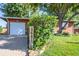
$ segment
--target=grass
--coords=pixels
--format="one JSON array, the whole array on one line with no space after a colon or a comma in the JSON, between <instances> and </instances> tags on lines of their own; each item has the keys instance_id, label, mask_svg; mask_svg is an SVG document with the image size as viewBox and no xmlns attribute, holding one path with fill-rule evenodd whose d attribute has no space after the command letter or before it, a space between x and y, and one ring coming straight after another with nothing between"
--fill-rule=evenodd
<instances>
[{"instance_id":1,"label":"grass","mask_svg":"<svg viewBox=\"0 0 79 59\"><path fill-rule=\"evenodd\" d=\"M46 49L44 53L40 54L43 56L79 56L79 36L77 35L73 35L75 36L54 36L54 37L51 42L50 46Z\"/></svg>"}]
</instances>

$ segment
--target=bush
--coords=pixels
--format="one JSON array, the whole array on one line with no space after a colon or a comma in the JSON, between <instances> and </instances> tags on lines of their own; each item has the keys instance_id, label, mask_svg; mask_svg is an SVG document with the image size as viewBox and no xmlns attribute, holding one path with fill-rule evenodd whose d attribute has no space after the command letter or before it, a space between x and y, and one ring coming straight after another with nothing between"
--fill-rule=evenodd
<instances>
[{"instance_id":1,"label":"bush","mask_svg":"<svg viewBox=\"0 0 79 59\"><path fill-rule=\"evenodd\" d=\"M55 24L56 17L54 16L43 15L41 16L37 15L33 15L31 18L29 25L32 26L34 26L34 46L32 46L36 49L37 48L41 48L48 39L51 39L52 34L52 30Z\"/></svg>"},{"instance_id":2,"label":"bush","mask_svg":"<svg viewBox=\"0 0 79 59\"><path fill-rule=\"evenodd\" d=\"M3 29L1 25L0 27L0 32L2 32L2 28Z\"/></svg>"},{"instance_id":3,"label":"bush","mask_svg":"<svg viewBox=\"0 0 79 59\"><path fill-rule=\"evenodd\" d=\"M63 32L62 35L67 36L69 36L69 33Z\"/></svg>"}]
</instances>

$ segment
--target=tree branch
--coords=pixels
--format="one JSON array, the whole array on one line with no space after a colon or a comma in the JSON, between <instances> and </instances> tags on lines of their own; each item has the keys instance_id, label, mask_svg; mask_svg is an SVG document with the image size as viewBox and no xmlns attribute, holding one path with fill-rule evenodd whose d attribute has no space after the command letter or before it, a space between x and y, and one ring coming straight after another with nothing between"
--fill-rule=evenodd
<instances>
[{"instance_id":1,"label":"tree branch","mask_svg":"<svg viewBox=\"0 0 79 59\"><path fill-rule=\"evenodd\" d=\"M75 12L68 20L62 28L63 29L64 29L68 22L75 16L79 14L79 12Z\"/></svg>"}]
</instances>

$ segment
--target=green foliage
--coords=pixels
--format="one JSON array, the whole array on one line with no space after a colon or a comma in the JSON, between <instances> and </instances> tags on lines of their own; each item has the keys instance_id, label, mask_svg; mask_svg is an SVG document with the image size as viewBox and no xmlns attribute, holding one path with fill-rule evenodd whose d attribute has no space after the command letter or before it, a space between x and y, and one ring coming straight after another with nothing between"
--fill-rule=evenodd
<instances>
[{"instance_id":1,"label":"green foliage","mask_svg":"<svg viewBox=\"0 0 79 59\"><path fill-rule=\"evenodd\" d=\"M64 17L64 20L68 20L74 13L70 10L68 10L68 11Z\"/></svg>"},{"instance_id":2,"label":"green foliage","mask_svg":"<svg viewBox=\"0 0 79 59\"><path fill-rule=\"evenodd\" d=\"M79 4L72 4L72 7L71 8L69 8L64 18L65 20L68 20L70 17L72 17L71 20L74 20L75 19L75 20L78 20L79 19L78 14L79 14ZM72 15L74 15L73 18ZM75 15L74 15L75 14Z\"/></svg>"},{"instance_id":3,"label":"green foliage","mask_svg":"<svg viewBox=\"0 0 79 59\"><path fill-rule=\"evenodd\" d=\"M39 48L43 45L44 45L45 42L49 39L51 39L52 31L53 28L55 24L56 17L54 16L43 15L41 16L37 15L33 15L31 18L31 20L29 24L31 27L31 25L34 26L34 48Z\"/></svg>"},{"instance_id":4,"label":"green foliage","mask_svg":"<svg viewBox=\"0 0 79 59\"><path fill-rule=\"evenodd\" d=\"M0 32L1 32L3 28L2 27L1 25L0 27Z\"/></svg>"},{"instance_id":5,"label":"green foliage","mask_svg":"<svg viewBox=\"0 0 79 59\"><path fill-rule=\"evenodd\" d=\"M73 4L61 3L56 3L52 4L45 4L46 9L47 7L48 12L49 12L57 16L59 16L59 14L63 16L64 17L68 10L69 9L71 8Z\"/></svg>"},{"instance_id":6,"label":"green foliage","mask_svg":"<svg viewBox=\"0 0 79 59\"><path fill-rule=\"evenodd\" d=\"M3 7L2 5L0 9L4 14L4 16L13 17L30 17L30 15L31 15L38 9L40 4L36 4L26 3L9 3L7 4L3 4Z\"/></svg>"},{"instance_id":7,"label":"green foliage","mask_svg":"<svg viewBox=\"0 0 79 59\"><path fill-rule=\"evenodd\" d=\"M79 35L75 35L71 36L52 36L55 38L51 40L53 41L50 42L50 46L48 47L47 48L45 52L40 55L45 56L79 56L79 51L78 53L79 49L79 38L78 40L79 36Z\"/></svg>"},{"instance_id":8,"label":"green foliage","mask_svg":"<svg viewBox=\"0 0 79 59\"><path fill-rule=\"evenodd\" d=\"M62 36L69 36L69 33L64 32L63 31Z\"/></svg>"},{"instance_id":9,"label":"green foliage","mask_svg":"<svg viewBox=\"0 0 79 59\"><path fill-rule=\"evenodd\" d=\"M7 3L9 4L4 4L2 8L1 9L1 10L4 14L4 16L13 17L28 17L29 15L29 11L28 13L29 9L29 4L16 3Z\"/></svg>"}]
</instances>

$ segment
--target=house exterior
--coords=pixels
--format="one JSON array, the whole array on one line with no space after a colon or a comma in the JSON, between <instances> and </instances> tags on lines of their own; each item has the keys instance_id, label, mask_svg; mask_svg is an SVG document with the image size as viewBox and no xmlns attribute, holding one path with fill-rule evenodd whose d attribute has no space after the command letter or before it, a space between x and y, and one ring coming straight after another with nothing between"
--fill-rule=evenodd
<instances>
[{"instance_id":1,"label":"house exterior","mask_svg":"<svg viewBox=\"0 0 79 59\"><path fill-rule=\"evenodd\" d=\"M1 34L12 35L26 35L27 30L28 32L27 28L27 24L29 21L29 19L28 18L24 18L14 17L0 17L2 19L7 22L6 28L3 28L2 32L1 33Z\"/></svg>"},{"instance_id":2,"label":"house exterior","mask_svg":"<svg viewBox=\"0 0 79 59\"><path fill-rule=\"evenodd\" d=\"M63 31L63 32L71 34L79 34L79 24L75 26L76 23L79 23L79 21L77 20L73 20L69 21ZM63 26L67 21L64 21L62 25ZM58 27L54 30L57 31L58 31Z\"/></svg>"}]
</instances>

